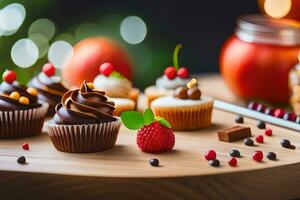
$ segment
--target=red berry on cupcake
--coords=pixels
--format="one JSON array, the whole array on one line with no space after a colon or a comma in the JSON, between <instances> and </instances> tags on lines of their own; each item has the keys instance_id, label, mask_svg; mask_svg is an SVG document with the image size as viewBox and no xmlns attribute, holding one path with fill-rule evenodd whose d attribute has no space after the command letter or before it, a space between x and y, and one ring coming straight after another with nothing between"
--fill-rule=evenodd
<instances>
[{"instance_id":1,"label":"red berry on cupcake","mask_svg":"<svg viewBox=\"0 0 300 200\"><path fill-rule=\"evenodd\" d=\"M17 79L17 76L15 72L11 70L6 70L3 74L2 78L3 78L4 81L11 84L12 83Z\"/></svg>"},{"instance_id":2,"label":"red berry on cupcake","mask_svg":"<svg viewBox=\"0 0 300 200\"><path fill-rule=\"evenodd\" d=\"M134 130L138 130L137 137L137 144L140 149L144 152L153 153L163 152L172 150L175 144L175 137L173 131L169 122L164 119L160 117L155 117L152 111L149 107L143 114L134 111L122 112L121 119L124 125L129 129Z\"/></svg>"},{"instance_id":3,"label":"red berry on cupcake","mask_svg":"<svg viewBox=\"0 0 300 200\"><path fill-rule=\"evenodd\" d=\"M175 48L173 55L173 62L174 66L170 66L165 69L164 73L167 77L167 78L171 80L174 79L177 75L180 78L188 78L189 74L189 72L187 68L183 67L179 68L179 64L178 57L179 52L182 47L181 43L180 45L179 43Z\"/></svg>"},{"instance_id":4,"label":"red berry on cupcake","mask_svg":"<svg viewBox=\"0 0 300 200\"><path fill-rule=\"evenodd\" d=\"M100 73L107 77L111 75L110 74L114 71L114 67L111 63L107 62L106 62L100 65Z\"/></svg>"},{"instance_id":5,"label":"red berry on cupcake","mask_svg":"<svg viewBox=\"0 0 300 200\"><path fill-rule=\"evenodd\" d=\"M51 63L48 63L44 64L44 65L42 69L43 73L47 75L49 77L53 76L54 74L55 76L55 70L56 72L54 65L51 64Z\"/></svg>"},{"instance_id":6,"label":"red berry on cupcake","mask_svg":"<svg viewBox=\"0 0 300 200\"><path fill-rule=\"evenodd\" d=\"M171 80L175 78L177 74L177 71L175 67L170 67L172 66L168 67L167 67L164 72L164 73L167 77L167 78Z\"/></svg>"},{"instance_id":7,"label":"red berry on cupcake","mask_svg":"<svg viewBox=\"0 0 300 200\"><path fill-rule=\"evenodd\" d=\"M183 67L182 67L177 71L177 75L181 78L188 78L189 74L189 72L187 68Z\"/></svg>"}]
</instances>

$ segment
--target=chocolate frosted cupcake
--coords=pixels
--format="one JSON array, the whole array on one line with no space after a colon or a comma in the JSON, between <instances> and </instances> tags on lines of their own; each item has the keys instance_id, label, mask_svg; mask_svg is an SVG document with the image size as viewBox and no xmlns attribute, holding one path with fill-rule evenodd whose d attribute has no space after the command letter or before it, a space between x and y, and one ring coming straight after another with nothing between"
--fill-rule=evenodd
<instances>
[{"instance_id":1,"label":"chocolate frosted cupcake","mask_svg":"<svg viewBox=\"0 0 300 200\"><path fill-rule=\"evenodd\" d=\"M66 152L95 152L114 148L121 123L119 119L114 117L113 113L115 109L114 103L108 100L104 92L95 90L92 83L87 83L84 81L80 89L69 91L63 95L61 102L55 108L56 113L51 121L47 123L50 137L56 149Z\"/></svg>"},{"instance_id":2,"label":"chocolate frosted cupcake","mask_svg":"<svg viewBox=\"0 0 300 200\"><path fill-rule=\"evenodd\" d=\"M55 106L60 102L63 95L63 94L67 92L68 90L62 83L60 77L54 76L55 72L55 69L53 65L49 63L48 63L43 66L43 68L42 72L35 76L28 84L29 86L34 88L38 90L38 98L40 102L45 102L49 104L48 115L52 117L55 113Z\"/></svg>"},{"instance_id":3,"label":"chocolate frosted cupcake","mask_svg":"<svg viewBox=\"0 0 300 200\"><path fill-rule=\"evenodd\" d=\"M42 104L38 103L37 94L36 89L32 88L27 88L16 81L16 73L8 70L3 75L3 81L0 86L0 118L1 122L0 129L0 138L15 138L32 136L37 135L41 133L45 117L47 113L48 105L47 103Z\"/></svg>"},{"instance_id":4,"label":"chocolate frosted cupcake","mask_svg":"<svg viewBox=\"0 0 300 200\"><path fill-rule=\"evenodd\" d=\"M174 96L161 97L155 100L151 103L151 107L154 113L164 118L170 122L174 130L179 131L183 131L194 130L211 126L211 122L213 103L213 99L209 97L202 96L199 88L198 88L196 79L192 79L187 85L186 87L181 87L177 88L174 92Z\"/></svg>"}]
</instances>

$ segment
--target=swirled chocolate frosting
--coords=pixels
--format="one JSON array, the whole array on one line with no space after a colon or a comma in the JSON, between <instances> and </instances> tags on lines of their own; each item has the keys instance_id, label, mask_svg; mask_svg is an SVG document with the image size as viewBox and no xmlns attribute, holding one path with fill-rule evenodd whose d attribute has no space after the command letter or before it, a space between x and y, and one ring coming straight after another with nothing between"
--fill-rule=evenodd
<instances>
[{"instance_id":1,"label":"swirled chocolate frosting","mask_svg":"<svg viewBox=\"0 0 300 200\"><path fill-rule=\"evenodd\" d=\"M27 88L16 81L12 82L11 84L4 81L4 82L1 83L0 88L0 110L3 111L23 110L35 108L42 106L37 101L37 97L32 95L27 92ZM11 98L8 96L13 92L18 92L21 96L26 97L30 100L28 105L20 103L19 101Z\"/></svg>"},{"instance_id":2,"label":"swirled chocolate frosting","mask_svg":"<svg viewBox=\"0 0 300 200\"><path fill-rule=\"evenodd\" d=\"M28 84L29 86L34 88L38 90L38 98L41 102L45 102L49 104L50 105L49 112L52 114L56 113L54 111L56 105L60 102L62 97L68 90L61 82L59 77L49 77L42 72L41 73L34 77Z\"/></svg>"},{"instance_id":3,"label":"swirled chocolate frosting","mask_svg":"<svg viewBox=\"0 0 300 200\"><path fill-rule=\"evenodd\" d=\"M61 103L58 104L55 109L56 113L53 119L55 123L60 124L68 124L72 125L79 124L89 124L107 122L115 121L117 119L113 116L113 112L115 109L114 102L108 101L107 97L105 96L105 92L100 91L89 88L85 80L82 84L80 89L76 90L71 90L64 94L61 100Z\"/></svg>"}]
</instances>

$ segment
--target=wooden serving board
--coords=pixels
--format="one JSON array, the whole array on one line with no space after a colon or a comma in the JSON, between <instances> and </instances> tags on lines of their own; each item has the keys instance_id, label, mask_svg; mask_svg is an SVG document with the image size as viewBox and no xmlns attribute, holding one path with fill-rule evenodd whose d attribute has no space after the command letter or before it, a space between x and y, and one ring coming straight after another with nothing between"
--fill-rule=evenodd
<instances>
[{"instance_id":1,"label":"wooden serving board","mask_svg":"<svg viewBox=\"0 0 300 200\"><path fill-rule=\"evenodd\" d=\"M18 185L19 179L29 179L30 186L26 184L21 188L34 187L35 195L53 190L63 190L63 193L51 193L49 197L62 198L69 194L74 195L74 191L79 190L81 195L111 195L124 198L163 198L172 197L173 199L185 197L192 199L207 198L212 199L216 198L229 199L241 198L245 199L254 197L275 198L287 197L292 198L300 197L300 191L292 188L297 188L300 181L300 133L267 124L267 128L271 128L274 134L272 137L264 136L265 142L252 147L245 146L242 141L230 143L218 141L217 130L237 125L234 121L235 115L214 109L213 114L213 125L207 129L190 132L176 132L176 144L173 152L150 154L141 152L135 144L136 132L121 127L117 143L114 149L97 153L85 153L79 154L58 152L53 146L45 131L42 135L30 138L0 141L0 168L1 172L0 185L6 185L8 179L12 185ZM259 163L252 160L251 155L256 150L262 150L265 154L270 151L276 152L278 161L271 161L264 157L263 162ZM217 153L217 158L221 161L221 166L217 168L211 167L203 157L204 153L210 149L214 149ZM227 163L231 149L238 149L243 157L238 158L238 167L230 167ZM250 126L253 136L264 133L264 130L256 128L256 121L245 117L243 126ZM0 196L10 193L17 198L31 197L29 192L23 192L21 196L10 189L1 189ZM296 146L296 150L285 149L280 146L280 139L288 139ZM152 158L159 158L161 167L151 167L147 161ZM27 164L21 165L16 162L18 156L23 155L27 158ZM25 151L20 147L25 142L30 145L30 151ZM50 186L45 188L38 186L41 180L45 184ZM90 184L90 189L81 186L94 183L99 187ZM256 192L248 191L252 188L260 190ZM149 188L157 192L155 193L147 192ZM102 187L107 184L111 184L111 187ZM58 181L62 186L55 185ZM136 192L136 186L140 191Z\"/></svg>"}]
</instances>

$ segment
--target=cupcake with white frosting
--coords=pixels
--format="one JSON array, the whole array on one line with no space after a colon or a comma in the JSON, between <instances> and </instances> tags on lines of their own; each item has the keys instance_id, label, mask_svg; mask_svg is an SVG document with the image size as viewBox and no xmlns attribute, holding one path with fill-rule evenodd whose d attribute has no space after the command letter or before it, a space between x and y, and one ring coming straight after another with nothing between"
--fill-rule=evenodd
<instances>
[{"instance_id":1,"label":"cupcake with white frosting","mask_svg":"<svg viewBox=\"0 0 300 200\"><path fill-rule=\"evenodd\" d=\"M179 44L175 47L173 58L174 66L170 66L165 69L164 74L156 80L156 84L152 86L147 87L145 90L145 94L147 98L147 101L149 105L154 99L165 96L172 95L175 89L179 87L184 86L188 83L190 79L189 76L189 72L187 68L183 67L179 67L178 58L178 54L183 45Z\"/></svg>"},{"instance_id":2,"label":"cupcake with white frosting","mask_svg":"<svg viewBox=\"0 0 300 200\"><path fill-rule=\"evenodd\" d=\"M116 104L116 109L115 114L118 115L123 111L135 110L138 99L139 94L139 90L138 89L133 87L131 82L126 78L116 71L115 71L113 66L111 63L105 62L107 63L103 63L100 67L100 74L94 79L93 83L96 89L100 90L105 92L108 97L112 98L116 98L117 102L115 102ZM120 105L118 103L119 101ZM126 108L125 110L123 109Z\"/></svg>"},{"instance_id":3,"label":"cupcake with white frosting","mask_svg":"<svg viewBox=\"0 0 300 200\"><path fill-rule=\"evenodd\" d=\"M174 92L174 96L167 96L155 99L151 104L151 107L154 113L164 118L170 122L174 130L179 131L183 131L194 130L208 127L211 125L211 121L213 104L213 99L209 97L202 96L199 88L198 88L196 79L192 79L185 87L178 87Z\"/></svg>"}]
</instances>

